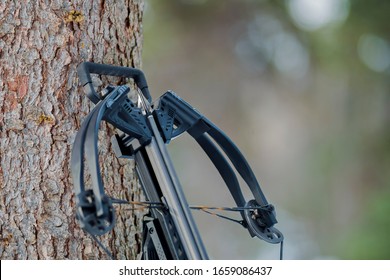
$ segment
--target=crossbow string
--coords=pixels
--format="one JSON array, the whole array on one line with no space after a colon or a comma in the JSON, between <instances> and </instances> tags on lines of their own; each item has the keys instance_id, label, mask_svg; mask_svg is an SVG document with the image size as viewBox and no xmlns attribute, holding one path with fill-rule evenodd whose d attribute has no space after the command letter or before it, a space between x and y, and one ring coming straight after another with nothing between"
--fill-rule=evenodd
<instances>
[{"instance_id":1,"label":"crossbow string","mask_svg":"<svg viewBox=\"0 0 390 280\"><path fill-rule=\"evenodd\" d=\"M245 220L240 220L231 218L227 216L216 213L215 211L237 212L248 211L254 211L262 207L222 207L199 205L188 206L190 209L200 211L210 215L214 216L233 222L237 223L245 227ZM160 202L137 201L133 201L120 199L111 198L112 204L126 205L130 205L134 207L122 210L135 211L143 211L151 209L165 209L168 207ZM111 252L109 251L107 247L103 245L101 241L93 234L89 234L91 237L107 255L110 259L115 260L115 258ZM283 258L283 239L280 243L280 248L279 259L282 260Z\"/></svg>"}]
</instances>

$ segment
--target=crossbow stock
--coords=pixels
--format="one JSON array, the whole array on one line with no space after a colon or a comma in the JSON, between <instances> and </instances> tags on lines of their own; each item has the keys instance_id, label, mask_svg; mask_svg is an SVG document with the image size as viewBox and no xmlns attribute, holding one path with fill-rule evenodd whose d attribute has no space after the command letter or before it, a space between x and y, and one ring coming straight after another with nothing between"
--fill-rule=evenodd
<instances>
[{"instance_id":1,"label":"crossbow stock","mask_svg":"<svg viewBox=\"0 0 390 280\"><path fill-rule=\"evenodd\" d=\"M77 68L80 81L89 99L96 105L83 122L76 136L71 157L71 167L76 199L76 216L81 227L99 242L95 237L108 233L115 225L115 216L114 203L137 203L109 197L105 192L99 166L98 151L98 135L100 122L105 121L117 128L118 132L112 139L115 154L119 157L131 158L135 160L137 174L147 201L139 203L147 207L148 211L144 218L144 227L142 259L209 259L190 209L199 209L208 212L214 208L190 207L187 202L166 147L171 140L185 132L192 136L208 156L220 174L228 188L237 206L224 210L239 211L242 220L237 221L247 229L252 237L257 237L269 243L276 244L283 242L283 234L273 226L277 223L274 207L268 203L250 166L236 145L215 125L172 91L168 91L153 103L144 74L140 70L132 68L84 62ZM91 74L132 78L140 92L137 102L129 97L130 88L126 85L108 86L98 95L92 83ZM240 175L248 186L253 195L253 199L246 201L242 192L236 173ZM86 188L84 180L84 158L90 174L92 183L91 188Z\"/></svg>"}]
</instances>

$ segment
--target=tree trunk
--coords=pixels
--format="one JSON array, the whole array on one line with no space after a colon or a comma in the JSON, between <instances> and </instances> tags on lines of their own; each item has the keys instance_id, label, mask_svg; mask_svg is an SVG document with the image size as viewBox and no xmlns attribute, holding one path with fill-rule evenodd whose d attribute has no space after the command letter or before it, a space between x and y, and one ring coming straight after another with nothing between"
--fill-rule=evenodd
<instances>
[{"instance_id":1,"label":"tree trunk","mask_svg":"<svg viewBox=\"0 0 390 280\"><path fill-rule=\"evenodd\" d=\"M77 65L83 61L112 64L139 68L142 43L141 26L143 2L135 0L94 0L90 1L34 0L0 0L0 204L0 259L101 259L107 257L92 239L81 230L75 219L75 202L69 162L73 142L77 131L92 105L79 87L76 72ZM133 164L116 159L111 150L109 140L112 128L104 125L100 143L103 179L108 194L117 198L138 199L142 195L137 180L134 176ZM117 259L134 259L140 255L142 214L117 210L117 224L113 231L100 239Z\"/></svg>"}]
</instances>

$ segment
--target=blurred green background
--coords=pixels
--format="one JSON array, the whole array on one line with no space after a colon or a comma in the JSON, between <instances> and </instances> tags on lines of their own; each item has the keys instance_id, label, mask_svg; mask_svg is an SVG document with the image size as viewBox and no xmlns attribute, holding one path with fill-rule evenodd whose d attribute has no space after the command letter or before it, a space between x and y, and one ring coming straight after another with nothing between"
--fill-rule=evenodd
<instances>
[{"instance_id":1,"label":"blurred green background","mask_svg":"<svg viewBox=\"0 0 390 280\"><path fill-rule=\"evenodd\" d=\"M145 0L143 60L143 67L149 81L152 94L155 99L170 88L226 132L240 148L252 166L269 201L275 205L279 222L276 227L285 234L285 259L390 259L390 126L390 31L389 27L390 1L380 0L273 0ZM169 148L190 204L201 204L217 206L232 206L233 202L217 172L190 137L184 136L172 142ZM201 213L194 212L203 239L212 259L277 259L279 247L252 238L239 225Z\"/></svg>"}]
</instances>

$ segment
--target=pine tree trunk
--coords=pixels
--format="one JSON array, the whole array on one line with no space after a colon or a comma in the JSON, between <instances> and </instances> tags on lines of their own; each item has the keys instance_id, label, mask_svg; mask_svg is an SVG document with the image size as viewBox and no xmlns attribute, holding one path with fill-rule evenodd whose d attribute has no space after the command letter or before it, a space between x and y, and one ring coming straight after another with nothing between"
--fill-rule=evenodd
<instances>
[{"instance_id":1,"label":"pine tree trunk","mask_svg":"<svg viewBox=\"0 0 390 280\"><path fill-rule=\"evenodd\" d=\"M107 257L91 238L82 231L75 220L75 202L69 163L73 141L82 121L93 105L79 88L76 72L77 65L83 61L89 61L140 68L142 40L142 21L143 2L135 0L93 0L89 1L1 0L0 5L0 192L0 259L102 259ZM111 196L137 200L142 195L133 171L133 163L118 161L110 150L109 138L113 128L102 126L101 147L102 172L107 193ZM117 210L117 224L114 230L100 239L118 259L134 259L140 255L141 229L141 213Z\"/></svg>"}]
</instances>

